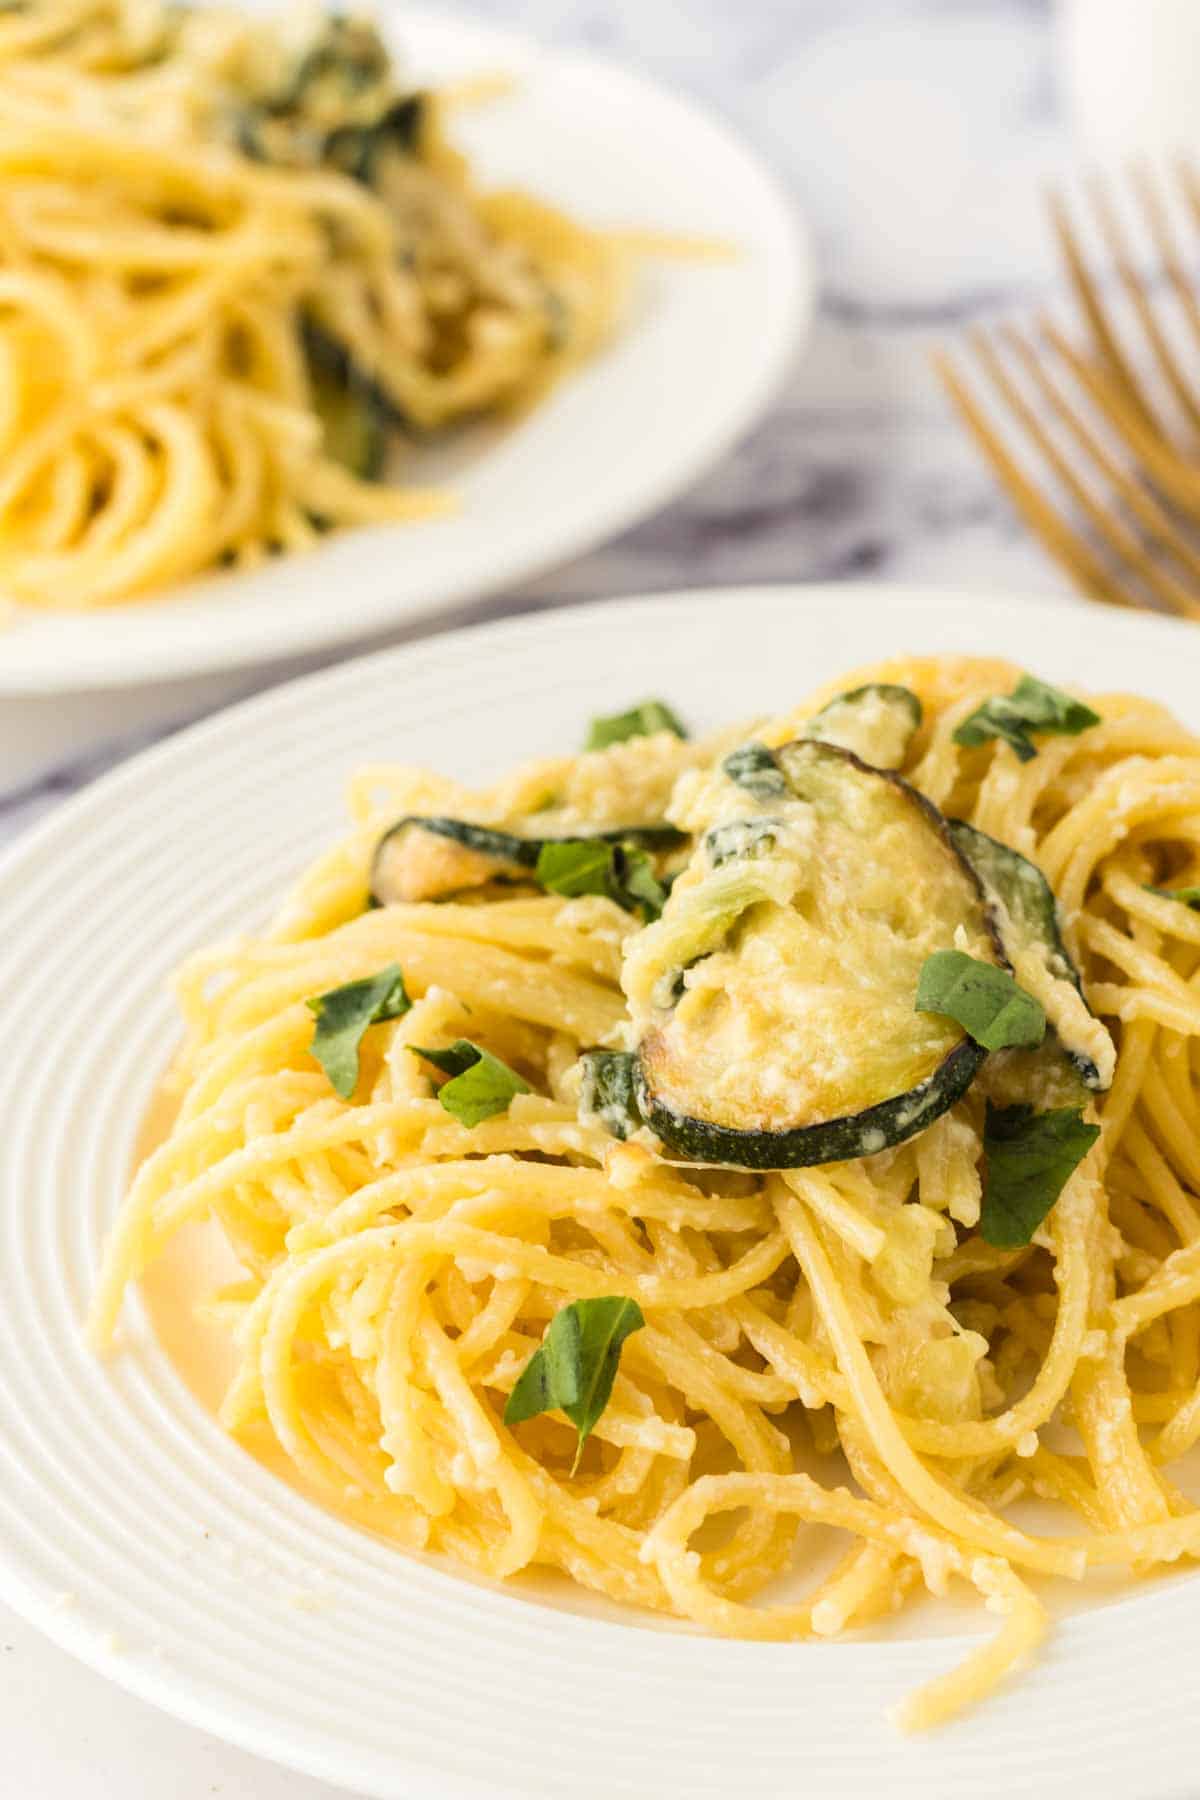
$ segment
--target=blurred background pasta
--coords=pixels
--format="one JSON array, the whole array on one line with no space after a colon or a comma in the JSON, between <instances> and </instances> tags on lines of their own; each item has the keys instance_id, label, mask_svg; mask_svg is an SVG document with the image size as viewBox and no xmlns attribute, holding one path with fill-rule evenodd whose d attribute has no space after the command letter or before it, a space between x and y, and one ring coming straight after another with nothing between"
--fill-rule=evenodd
<instances>
[{"instance_id":1,"label":"blurred background pasta","mask_svg":"<svg viewBox=\"0 0 1200 1800\"><path fill-rule=\"evenodd\" d=\"M301 549L330 527L429 516L449 504L445 495L386 482L396 433L423 434L474 415L525 406L598 343L617 318L629 252L522 193L485 193L445 135L455 97L415 91L370 24L299 8L265 22L230 9L186 9L147 0L34 0L0 12L0 577L13 597L42 607L85 608L141 596L219 563L245 567L274 552Z\"/></svg>"}]
</instances>

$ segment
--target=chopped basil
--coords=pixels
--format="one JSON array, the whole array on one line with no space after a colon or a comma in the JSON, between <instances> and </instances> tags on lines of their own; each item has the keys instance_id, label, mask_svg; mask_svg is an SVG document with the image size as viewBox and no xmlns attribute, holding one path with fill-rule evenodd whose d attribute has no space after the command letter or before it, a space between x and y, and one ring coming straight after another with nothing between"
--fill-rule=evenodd
<instances>
[{"instance_id":1,"label":"chopped basil","mask_svg":"<svg viewBox=\"0 0 1200 1800\"><path fill-rule=\"evenodd\" d=\"M665 731L683 739L687 737L687 731L673 710L661 700L649 699L620 714L592 719L584 747L587 751L602 749L612 744Z\"/></svg>"},{"instance_id":2,"label":"chopped basil","mask_svg":"<svg viewBox=\"0 0 1200 1800\"><path fill-rule=\"evenodd\" d=\"M788 785L772 751L760 743L750 742L734 750L722 761L721 768L725 775L760 800L770 800L788 794Z\"/></svg>"},{"instance_id":3,"label":"chopped basil","mask_svg":"<svg viewBox=\"0 0 1200 1800\"><path fill-rule=\"evenodd\" d=\"M1177 888L1165 888L1143 883L1146 891L1163 898L1174 901L1191 909L1200 911L1200 886L1185 886Z\"/></svg>"},{"instance_id":4,"label":"chopped basil","mask_svg":"<svg viewBox=\"0 0 1200 1800\"><path fill-rule=\"evenodd\" d=\"M1013 1047L1033 1047L1041 1043L1045 1032L1045 1015L1038 1001L1021 989L1009 972L955 949L932 952L921 969L915 1011L940 1014L954 1019L979 1045L990 1051Z\"/></svg>"},{"instance_id":5,"label":"chopped basil","mask_svg":"<svg viewBox=\"0 0 1200 1800\"><path fill-rule=\"evenodd\" d=\"M465 1126L472 1127L507 1110L514 1095L531 1091L528 1084L503 1061L469 1040L459 1039L447 1048L437 1049L408 1046L412 1051L451 1077L440 1088L437 1096L443 1108Z\"/></svg>"},{"instance_id":6,"label":"chopped basil","mask_svg":"<svg viewBox=\"0 0 1200 1800\"><path fill-rule=\"evenodd\" d=\"M1100 716L1089 707L1059 690L1028 675L1023 675L1010 696L992 696L958 726L953 735L956 743L970 747L978 746L992 739L999 739L1009 744L1020 761L1029 761L1037 752L1029 734L1039 731L1063 735L1075 735L1101 722Z\"/></svg>"},{"instance_id":7,"label":"chopped basil","mask_svg":"<svg viewBox=\"0 0 1200 1800\"><path fill-rule=\"evenodd\" d=\"M604 895L626 910L639 913L645 923L660 916L667 892L655 875L648 855L632 843L612 844L596 838L584 838L576 840L548 841L541 846L536 867L537 878L546 891L566 897Z\"/></svg>"},{"instance_id":8,"label":"chopped basil","mask_svg":"<svg viewBox=\"0 0 1200 1800\"><path fill-rule=\"evenodd\" d=\"M607 893L612 846L598 838L545 842L539 851L536 870L538 880L547 891L565 897Z\"/></svg>"},{"instance_id":9,"label":"chopped basil","mask_svg":"<svg viewBox=\"0 0 1200 1800\"><path fill-rule=\"evenodd\" d=\"M504 1411L504 1423L511 1426L553 1409L560 1409L577 1429L578 1439L571 1474L576 1472L585 1442L609 1402L624 1340L646 1324L639 1305L628 1297L614 1296L573 1301L553 1317L541 1346L535 1351L512 1389Z\"/></svg>"},{"instance_id":10,"label":"chopped basil","mask_svg":"<svg viewBox=\"0 0 1200 1800\"><path fill-rule=\"evenodd\" d=\"M399 964L392 963L375 975L352 982L305 1001L317 1020L309 1052L320 1063L335 1091L344 1099L350 1099L358 1082L360 1043L369 1025L402 1016L411 1006Z\"/></svg>"},{"instance_id":11,"label":"chopped basil","mask_svg":"<svg viewBox=\"0 0 1200 1800\"><path fill-rule=\"evenodd\" d=\"M1027 1102L999 1109L988 1101L984 1140L986 1179L980 1224L983 1240L1001 1249L1026 1246L1053 1206L1065 1184L1100 1135L1100 1127L1083 1121L1082 1107L1065 1107L1037 1114Z\"/></svg>"}]
</instances>

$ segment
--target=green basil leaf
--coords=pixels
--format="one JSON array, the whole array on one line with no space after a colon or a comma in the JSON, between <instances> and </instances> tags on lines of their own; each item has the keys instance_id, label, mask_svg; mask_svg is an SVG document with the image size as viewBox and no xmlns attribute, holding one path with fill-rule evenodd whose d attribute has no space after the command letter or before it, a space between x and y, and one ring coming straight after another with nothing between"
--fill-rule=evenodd
<instances>
[{"instance_id":1,"label":"green basil leaf","mask_svg":"<svg viewBox=\"0 0 1200 1800\"><path fill-rule=\"evenodd\" d=\"M649 855L632 843L610 844L593 837L574 840L544 842L539 853L536 870L538 881L548 891L567 897L604 895L628 911L639 912L645 922L660 915L667 891L656 878Z\"/></svg>"},{"instance_id":2,"label":"green basil leaf","mask_svg":"<svg viewBox=\"0 0 1200 1800\"><path fill-rule=\"evenodd\" d=\"M514 1095L531 1091L528 1083L499 1058L469 1040L459 1039L443 1050L409 1046L411 1051L452 1077L440 1087L437 1096L443 1108L462 1124L470 1128L507 1110Z\"/></svg>"},{"instance_id":3,"label":"green basil leaf","mask_svg":"<svg viewBox=\"0 0 1200 1800\"><path fill-rule=\"evenodd\" d=\"M560 1310L552 1319L541 1346L533 1354L510 1393L504 1412L504 1423L511 1426L550 1410L560 1409L577 1429L578 1439L571 1474L576 1472L584 1444L609 1402L624 1340L646 1324L638 1303L624 1296L576 1300Z\"/></svg>"},{"instance_id":4,"label":"green basil leaf","mask_svg":"<svg viewBox=\"0 0 1200 1800\"><path fill-rule=\"evenodd\" d=\"M656 699L649 699L620 714L592 719L584 747L588 751L604 748L615 743L664 731L670 732L683 740L689 735L678 717L666 703Z\"/></svg>"},{"instance_id":5,"label":"green basil leaf","mask_svg":"<svg viewBox=\"0 0 1200 1800\"><path fill-rule=\"evenodd\" d=\"M336 1093L343 1099L350 1099L358 1082L360 1043L369 1025L398 1017L407 1012L411 1005L399 964L390 964L376 975L352 982L305 1001L317 1020L309 1052L320 1063Z\"/></svg>"},{"instance_id":6,"label":"green basil leaf","mask_svg":"<svg viewBox=\"0 0 1200 1800\"><path fill-rule=\"evenodd\" d=\"M986 1179L980 1224L983 1240L999 1248L1016 1248L1028 1244L1056 1201L1067 1180L1100 1136L1100 1127L1083 1121L1082 1107L1065 1107L1038 1114L1026 1103L999 1109L988 1101L984 1140Z\"/></svg>"},{"instance_id":7,"label":"green basil leaf","mask_svg":"<svg viewBox=\"0 0 1200 1800\"><path fill-rule=\"evenodd\" d=\"M992 696L955 729L954 742L970 747L978 746L992 739L999 739L1009 744L1021 762L1031 760L1037 752L1029 734L1036 731L1065 735L1077 735L1086 729L1101 722L1099 715L1086 705L1057 689L1026 674L1021 677L1010 696Z\"/></svg>"},{"instance_id":8,"label":"green basil leaf","mask_svg":"<svg viewBox=\"0 0 1200 1800\"><path fill-rule=\"evenodd\" d=\"M955 949L933 952L921 967L915 1011L940 1014L954 1019L979 1045L990 1051L1013 1047L1033 1047L1041 1043L1045 1032L1045 1014L1039 1002L1020 988L1009 972Z\"/></svg>"},{"instance_id":9,"label":"green basil leaf","mask_svg":"<svg viewBox=\"0 0 1200 1800\"><path fill-rule=\"evenodd\" d=\"M644 851L632 844L621 844L612 847L610 866L610 895L625 911L639 911L644 923L660 917L668 892L656 877L650 858Z\"/></svg>"},{"instance_id":10,"label":"green basil leaf","mask_svg":"<svg viewBox=\"0 0 1200 1800\"><path fill-rule=\"evenodd\" d=\"M723 773L758 799L767 801L788 794L788 785L772 751L761 743L748 742L727 755L721 765Z\"/></svg>"},{"instance_id":11,"label":"green basil leaf","mask_svg":"<svg viewBox=\"0 0 1200 1800\"><path fill-rule=\"evenodd\" d=\"M546 891L566 897L608 894L612 846L598 838L563 841L551 841L544 843L539 851L536 868L537 879Z\"/></svg>"},{"instance_id":12,"label":"green basil leaf","mask_svg":"<svg viewBox=\"0 0 1200 1800\"><path fill-rule=\"evenodd\" d=\"M1185 886L1177 888L1164 888L1143 883L1146 891L1163 898L1177 902L1191 909L1200 911L1200 886Z\"/></svg>"}]
</instances>

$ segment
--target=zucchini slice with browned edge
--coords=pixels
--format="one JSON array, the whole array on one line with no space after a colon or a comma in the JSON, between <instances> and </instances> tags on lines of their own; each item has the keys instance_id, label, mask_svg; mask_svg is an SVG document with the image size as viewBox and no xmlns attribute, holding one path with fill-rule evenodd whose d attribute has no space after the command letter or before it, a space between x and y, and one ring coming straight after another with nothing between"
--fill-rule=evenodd
<instances>
[{"instance_id":1,"label":"zucchini slice with browned edge","mask_svg":"<svg viewBox=\"0 0 1200 1800\"><path fill-rule=\"evenodd\" d=\"M802 737L815 739L851 751L863 761L877 768L892 770L902 767L911 740L922 721L923 710L918 696L900 684L870 683L835 697L803 727Z\"/></svg>"},{"instance_id":2,"label":"zucchini slice with browned edge","mask_svg":"<svg viewBox=\"0 0 1200 1800\"><path fill-rule=\"evenodd\" d=\"M748 835L742 854L730 854L728 805L675 883L661 918L628 941L623 974L637 1053L632 1082L638 1113L669 1153L682 1159L753 1169L781 1168L853 1159L885 1150L924 1129L966 1091L986 1055L950 1018L913 1011L920 970L930 953L953 946L994 965L1004 961L980 883L936 808L898 775L870 766L846 749L805 738L779 748L772 757L786 791L770 796L770 830ZM593 1111L603 1118L625 1105L616 1068L606 1071L602 1096L593 1077ZM751 795L746 818L764 824Z\"/></svg>"},{"instance_id":3,"label":"zucchini slice with browned edge","mask_svg":"<svg viewBox=\"0 0 1200 1800\"><path fill-rule=\"evenodd\" d=\"M1019 985L1038 1000L1062 1048L1086 1086L1093 1091L1108 1090L1115 1070L1115 1047L1105 1027L1090 1013L1080 977L1062 939L1055 895L1038 866L1015 850L964 821L949 821L949 829L959 849L975 871L991 903L1004 952Z\"/></svg>"},{"instance_id":4,"label":"zucchini slice with browned edge","mask_svg":"<svg viewBox=\"0 0 1200 1800\"><path fill-rule=\"evenodd\" d=\"M676 848L686 841L684 834L671 825L655 823L594 832L527 837L451 817L409 815L396 822L381 838L373 856L370 877L370 897L375 906L439 900L494 882L533 882L541 848L547 844L593 838L612 844L632 843L651 852Z\"/></svg>"}]
</instances>

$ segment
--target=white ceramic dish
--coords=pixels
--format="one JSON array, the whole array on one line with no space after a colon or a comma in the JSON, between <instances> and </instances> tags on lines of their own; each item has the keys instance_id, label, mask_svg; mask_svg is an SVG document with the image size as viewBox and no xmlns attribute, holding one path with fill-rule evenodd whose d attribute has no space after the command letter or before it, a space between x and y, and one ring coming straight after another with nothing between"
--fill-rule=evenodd
<instances>
[{"instance_id":1,"label":"white ceramic dish","mask_svg":"<svg viewBox=\"0 0 1200 1800\"><path fill-rule=\"evenodd\" d=\"M593 223L717 237L739 248L735 259L648 261L626 324L605 351L515 426L482 428L410 458L411 480L445 482L459 499L456 514L440 520L338 534L309 555L278 559L256 573L213 575L146 603L56 617L28 610L0 631L0 694L49 693L162 681L284 657L366 635L514 585L588 549L662 507L723 453L763 407L787 368L811 313L814 277L792 201L728 132L685 101L626 71L578 53L538 48L529 40L470 21L396 7L392 0L381 8L418 79L436 82L497 70L516 77L511 95L460 114L454 130L489 186L522 185Z\"/></svg>"},{"instance_id":2,"label":"white ceramic dish","mask_svg":"<svg viewBox=\"0 0 1200 1800\"><path fill-rule=\"evenodd\" d=\"M755 1795L1039 1795L1111 1800L1192 1792L1195 1729L1179 1690L1200 1623L1200 1580L1178 1577L1062 1623L1031 1674L934 1738L906 1743L884 1722L884 1707L960 1654L962 1647L900 1625L888 1640L804 1646L729 1642L599 1616L586 1603L548 1606L406 1557L325 1514L250 1460L195 1403L132 1305L121 1357L102 1365L88 1355L77 1329L105 1229L119 1203L142 1113L175 1029L163 978L188 948L260 922L289 877L340 828L342 778L361 759L418 759L474 779L519 756L576 745L584 717L659 690L697 727L793 701L812 684L871 655L903 650L1001 652L1054 679L1146 690L1200 724L1200 638L1189 627L1089 610L845 587L712 593L597 606L426 640L284 687L141 756L64 807L0 864L0 1384L0 1593L62 1645L139 1695L242 1746L373 1796L696 1797ZM988 1628L972 1610L940 1622L941 1631Z\"/></svg>"}]
</instances>

